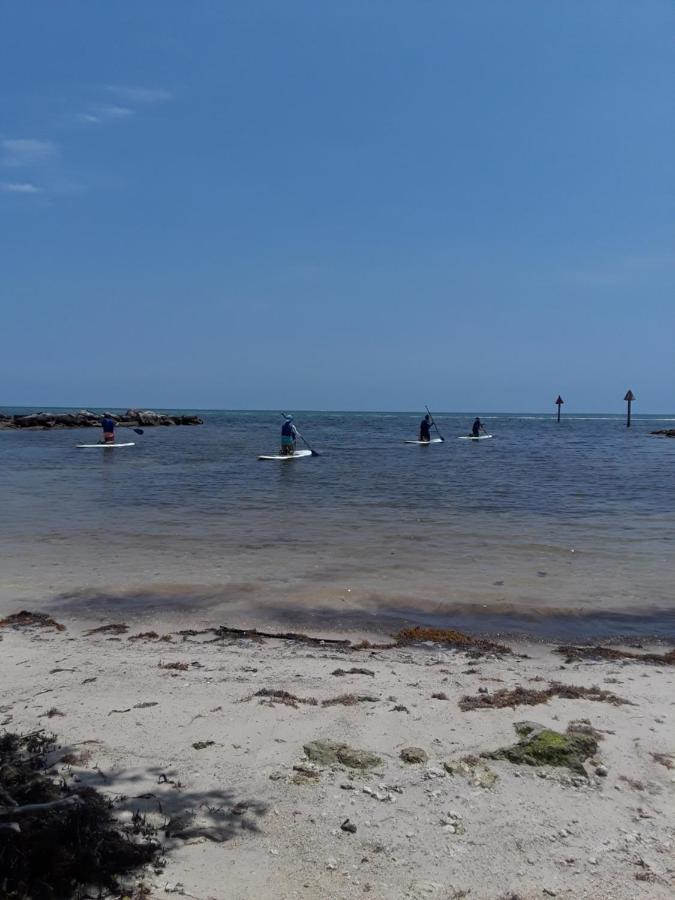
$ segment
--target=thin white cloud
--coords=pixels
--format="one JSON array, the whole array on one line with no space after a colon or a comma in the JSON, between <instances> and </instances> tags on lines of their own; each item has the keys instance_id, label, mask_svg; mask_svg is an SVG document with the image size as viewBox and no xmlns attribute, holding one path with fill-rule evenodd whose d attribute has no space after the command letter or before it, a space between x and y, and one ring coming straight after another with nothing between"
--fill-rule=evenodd
<instances>
[{"instance_id":1,"label":"thin white cloud","mask_svg":"<svg viewBox=\"0 0 675 900\"><path fill-rule=\"evenodd\" d=\"M92 105L88 111L77 115L78 121L90 124L101 124L106 122L123 120L135 115L135 110L129 107L114 105Z\"/></svg>"},{"instance_id":2,"label":"thin white cloud","mask_svg":"<svg viewBox=\"0 0 675 900\"><path fill-rule=\"evenodd\" d=\"M1 184L0 185L0 190L6 193L30 195L41 193L42 189L36 185L30 182L6 182Z\"/></svg>"},{"instance_id":3,"label":"thin white cloud","mask_svg":"<svg viewBox=\"0 0 675 900\"><path fill-rule=\"evenodd\" d=\"M170 101L174 99L172 92L166 89L150 88L137 86L119 85L107 85L106 89L120 99L129 103L144 104L155 104Z\"/></svg>"},{"instance_id":4,"label":"thin white cloud","mask_svg":"<svg viewBox=\"0 0 675 900\"><path fill-rule=\"evenodd\" d=\"M652 274L667 275L675 269L675 254L670 250L639 254L626 253L614 259L597 260L585 266L574 267L564 271L563 277L566 281L581 285L602 287L623 284L631 281L648 279Z\"/></svg>"},{"instance_id":5,"label":"thin white cloud","mask_svg":"<svg viewBox=\"0 0 675 900\"><path fill-rule=\"evenodd\" d=\"M2 153L0 157L0 164L9 167L17 167L33 166L44 162L57 155L57 147L52 141L28 138L20 139L5 139L0 142Z\"/></svg>"}]
</instances>

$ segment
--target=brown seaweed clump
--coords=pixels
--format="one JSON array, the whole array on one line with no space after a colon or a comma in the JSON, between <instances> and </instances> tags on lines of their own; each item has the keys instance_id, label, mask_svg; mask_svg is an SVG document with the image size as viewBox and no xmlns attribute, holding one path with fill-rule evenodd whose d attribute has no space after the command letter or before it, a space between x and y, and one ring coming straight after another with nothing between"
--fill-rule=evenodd
<instances>
[{"instance_id":1,"label":"brown seaweed clump","mask_svg":"<svg viewBox=\"0 0 675 900\"><path fill-rule=\"evenodd\" d=\"M371 695L363 694L355 694L347 693L335 697L322 700L321 703L322 707L328 707L340 705L345 706L354 706L362 702L373 703L379 702L379 698Z\"/></svg>"},{"instance_id":2,"label":"brown seaweed clump","mask_svg":"<svg viewBox=\"0 0 675 900\"><path fill-rule=\"evenodd\" d=\"M129 625L122 623L112 623L110 624L102 625L84 632L85 636L89 636L97 634L107 634L118 635L126 633L128 630Z\"/></svg>"},{"instance_id":3,"label":"brown seaweed clump","mask_svg":"<svg viewBox=\"0 0 675 900\"><path fill-rule=\"evenodd\" d=\"M23 610L18 613L12 614L0 620L0 628L7 627L21 628L26 627L30 627L53 628L58 631L64 631L66 627L62 624L57 622L49 615L42 613L35 613Z\"/></svg>"},{"instance_id":4,"label":"brown seaweed clump","mask_svg":"<svg viewBox=\"0 0 675 900\"><path fill-rule=\"evenodd\" d=\"M298 708L300 704L316 706L318 701L314 698L301 698L287 691L280 689L262 688L253 695L255 697L261 697L268 701L268 705L273 705L277 703L295 708Z\"/></svg>"},{"instance_id":5,"label":"brown seaweed clump","mask_svg":"<svg viewBox=\"0 0 675 900\"><path fill-rule=\"evenodd\" d=\"M388 650L421 642L430 642L448 645L477 657L486 653L503 654L512 654L511 648L486 639L476 638L454 629L447 629L418 626L404 628L389 641L382 643L374 643L365 639L353 645L350 640L344 639L317 637L295 632L268 632L255 629L244 629L224 626L196 631L192 629L178 631L177 635L185 641L190 638L209 634L214 635L209 642L217 642L227 639L247 639L261 643L268 639L282 640L346 651L363 651ZM356 669L345 670L341 669L333 671L333 675L358 674L374 675L370 670Z\"/></svg>"},{"instance_id":6,"label":"brown seaweed clump","mask_svg":"<svg viewBox=\"0 0 675 900\"><path fill-rule=\"evenodd\" d=\"M556 648L556 652L564 655L567 663L588 659L599 660L620 661L624 660L659 665L675 665L675 649L660 654L651 652L642 654L603 646L583 646L563 645Z\"/></svg>"},{"instance_id":7,"label":"brown seaweed clump","mask_svg":"<svg viewBox=\"0 0 675 900\"><path fill-rule=\"evenodd\" d=\"M536 705L546 703L553 697L560 697L566 699L585 699L619 705L631 703L609 691L604 690L596 686L588 687L569 685L554 682L548 688L539 690L530 689L519 686L513 689L503 689L490 693L483 693L472 696L465 696L459 701L459 705L462 710L491 709L514 707L521 705Z\"/></svg>"},{"instance_id":8,"label":"brown seaweed clump","mask_svg":"<svg viewBox=\"0 0 675 900\"><path fill-rule=\"evenodd\" d=\"M92 890L120 893L119 878L152 861L158 853L158 845L151 841L138 842L120 830L112 815L111 804L93 788L83 787L72 790L49 772L47 760L56 748L53 736L39 732L26 735L7 733L0 736L0 895L8 900L50 900L88 896Z\"/></svg>"},{"instance_id":9,"label":"brown seaweed clump","mask_svg":"<svg viewBox=\"0 0 675 900\"><path fill-rule=\"evenodd\" d=\"M511 654L512 650L507 646L490 641L486 639L476 638L454 629L445 629L417 626L413 626L401 630L395 637L397 645L401 645L429 641L436 643L445 644L467 651L474 651L478 654L488 653L505 654Z\"/></svg>"},{"instance_id":10,"label":"brown seaweed clump","mask_svg":"<svg viewBox=\"0 0 675 900\"><path fill-rule=\"evenodd\" d=\"M262 688L246 700L254 697L259 697L269 705L280 704L289 706L297 709L301 705L318 706L318 701L312 697L303 698L282 689ZM355 706L360 703L374 703L379 702L379 698L371 695L347 693L320 701L322 707L343 706Z\"/></svg>"}]
</instances>

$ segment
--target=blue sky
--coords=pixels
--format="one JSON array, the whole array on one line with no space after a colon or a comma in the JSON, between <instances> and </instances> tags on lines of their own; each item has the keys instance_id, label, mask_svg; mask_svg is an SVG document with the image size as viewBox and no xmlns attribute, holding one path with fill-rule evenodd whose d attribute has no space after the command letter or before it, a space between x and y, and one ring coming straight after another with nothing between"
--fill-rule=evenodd
<instances>
[{"instance_id":1,"label":"blue sky","mask_svg":"<svg viewBox=\"0 0 675 900\"><path fill-rule=\"evenodd\" d=\"M556 4L525 0L362 0L229 3L219 0L106 3L36 0L3 4L0 23L1 404L357 409L544 410L561 391L568 411L621 411L626 388L636 391L636 412L675 410L675 255L673 203L675 180L673 5L665 0L568 0Z\"/></svg>"}]
</instances>

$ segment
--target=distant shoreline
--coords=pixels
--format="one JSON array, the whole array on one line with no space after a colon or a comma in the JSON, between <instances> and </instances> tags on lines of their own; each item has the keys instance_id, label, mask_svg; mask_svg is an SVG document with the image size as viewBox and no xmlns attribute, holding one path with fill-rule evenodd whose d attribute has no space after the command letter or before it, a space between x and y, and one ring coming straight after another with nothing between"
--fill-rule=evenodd
<instances>
[{"instance_id":1,"label":"distant shoreline","mask_svg":"<svg viewBox=\"0 0 675 900\"><path fill-rule=\"evenodd\" d=\"M107 411L118 413L126 411L128 406L81 404L49 405L31 404L15 404L4 402L0 404L0 413L23 411L77 412L86 409L102 414ZM270 408L259 408L237 407L217 408L193 406L174 406L166 407L149 403L148 408L161 413L212 413L217 414L240 413L279 415L279 410ZM298 416L315 415L383 415L420 416L425 411L390 409L381 410L367 409L350 410L338 409L306 409L296 408L292 411ZM509 418L526 417L555 419L557 411L548 409L539 411L480 411L481 417L487 418L494 417ZM625 411L610 412L587 410L576 410L572 412L562 412L562 419L572 420L582 418L625 419ZM675 412L642 412L632 412L632 419L660 419L666 421L675 421ZM476 415L476 409L468 408L464 410L433 410L436 417L447 416L451 417L464 416L468 417Z\"/></svg>"}]
</instances>

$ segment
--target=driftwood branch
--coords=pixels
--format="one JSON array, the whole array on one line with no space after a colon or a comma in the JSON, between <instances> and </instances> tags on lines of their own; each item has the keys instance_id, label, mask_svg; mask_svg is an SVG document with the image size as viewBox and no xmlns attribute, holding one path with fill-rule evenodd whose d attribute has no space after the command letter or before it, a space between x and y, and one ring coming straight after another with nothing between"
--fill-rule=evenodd
<instances>
[{"instance_id":1,"label":"driftwood branch","mask_svg":"<svg viewBox=\"0 0 675 900\"><path fill-rule=\"evenodd\" d=\"M77 796L71 796L64 798L44 803L28 804L12 807L0 807L0 818L7 817L15 818L29 815L37 813L47 812L58 809L76 806L81 803L81 798Z\"/></svg>"}]
</instances>

